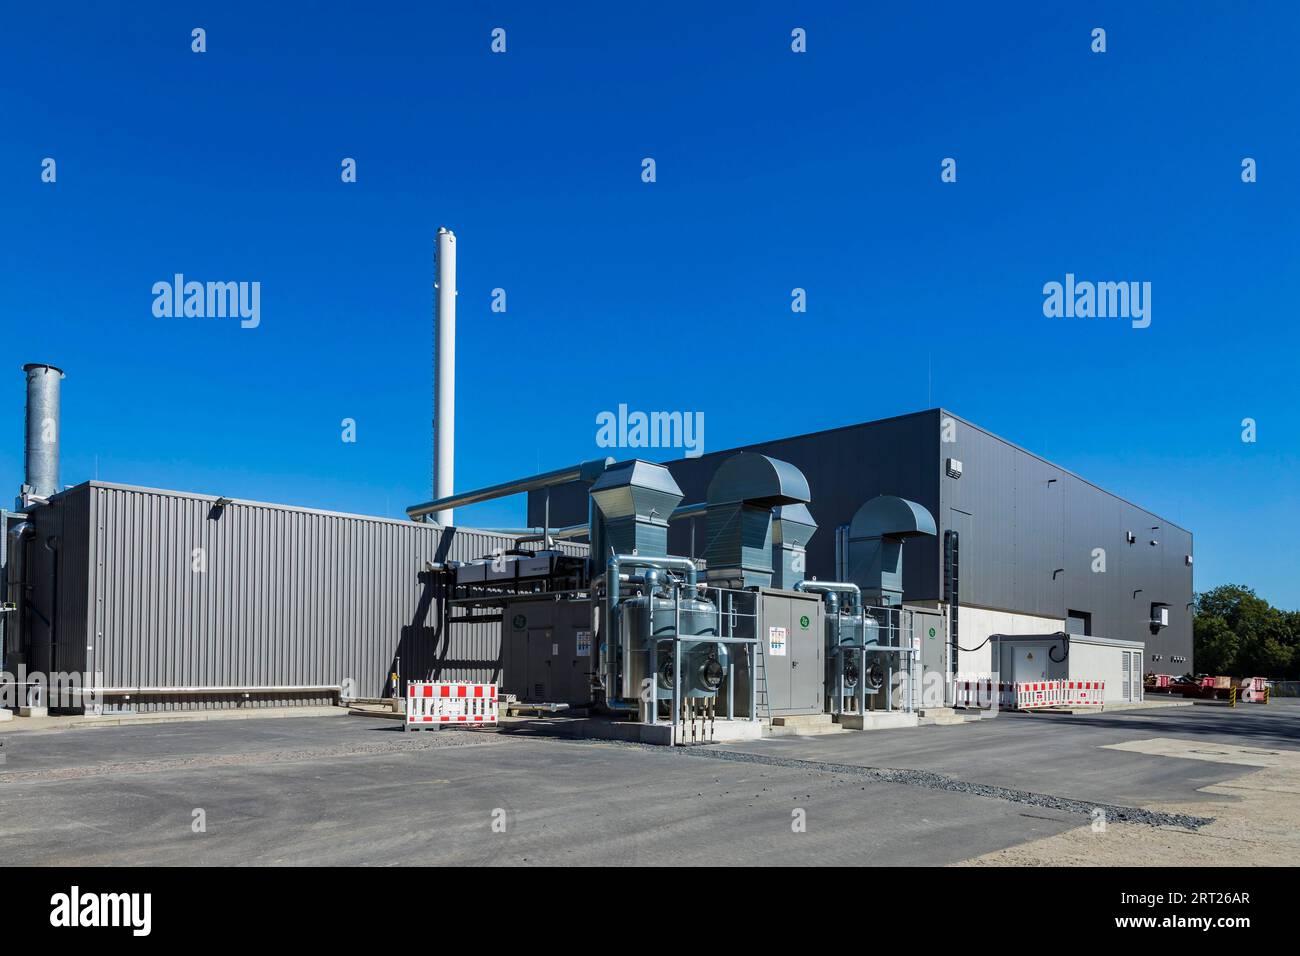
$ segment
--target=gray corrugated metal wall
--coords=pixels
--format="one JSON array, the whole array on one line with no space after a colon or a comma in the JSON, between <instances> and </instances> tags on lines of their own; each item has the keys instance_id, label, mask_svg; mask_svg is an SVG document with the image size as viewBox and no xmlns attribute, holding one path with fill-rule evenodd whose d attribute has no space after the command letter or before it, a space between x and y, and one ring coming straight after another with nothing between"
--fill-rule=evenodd
<instances>
[{"instance_id":1,"label":"gray corrugated metal wall","mask_svg":"<svg viewBox=\"0 0 1300 956\"><path fill-rule=\"evenodd\" d=\"M963 599L978 605L1063 619L1070 610L1091 614L1093 635L1146 643L1147 669L1180 673L1192 666L1191 598L1192 570L1185 557L1193 553L1191 533L1011 444L946 411L956 424L953 442L941 444L940 455L963 461L961 479L942 478L941 525L951 527L955 511L970 515L962 542ZM1152 601L1169 604L1170 625L1154 636L1147 625ZM1094 548L1105 551L1105 572L1093 571ZM1127 544L1125 531L1134 532L1136 543ZM1172 655L1187 658L1183 665L1170 662Z\"/></svg>"},{"instance_id":2,"label":"gray corrugated metal wall","mask_svg":"<svg viewBox=\"0 0 1300 956\"><path fill-rule=\"evenodd\" d=\"M441 576L423 571L426 562L474 559L513 546L512 538L466 529L442 529L410 522L238 501L215 513L211 497L88 481L65 492L39 511L38 524L64 528L65 551L78 550L81 561L65 560L59 583L59 657L65 668L101 671L104 687L315 686L353 682L356 697L380 696L397 657L403 679L499 680L500 631L498 622L445 624ZM207 695L140 701L137 706L188 708L230 703ZM323 699L304 693L259 700L271 704ZM50 586L38 584L37 603L45 608L51 599ZM565 543L567 553L584 554L584 545Z\"/></svg>"},{"instance_id":3,"label":"gray corrugated metal wall","mask_svg":"<svg viewBox=\"0 0 1300 956\"><path fill-rule=\"evenodd\" d=\"M87 620L88 590L77 582L85 582L89 571L89 500L87 496L70 494L59 498L56 506L30 508L28 513L35 532L28 546L27 583L33 587L26 625L30 633L30 653L25 663L28 670L49 673L85 671L86 642L83 634L78 638L77 623Z\"/></svg>"}]
</instances>

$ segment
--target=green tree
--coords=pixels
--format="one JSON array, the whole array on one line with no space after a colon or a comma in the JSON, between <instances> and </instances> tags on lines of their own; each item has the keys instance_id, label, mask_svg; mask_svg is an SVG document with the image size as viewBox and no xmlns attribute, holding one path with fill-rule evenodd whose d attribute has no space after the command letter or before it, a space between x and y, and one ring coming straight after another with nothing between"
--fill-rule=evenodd
<instances>
[{"instance_id":1,"label":"green tree","mask_svg":"<svg viewBox=\"0 0 1300 956\"><path fill-rule=\"evenodd\" d=\"M1300 611L1281 611L1256 595L1252 589L1241 585L1226 584L1197 595L1193 628L1196 665L1204 673L1277 678L1294 677L1300 668Z\"/></svg>"},{"instance_id":2,"label":"green tree","mask_svg":"<svg viewBox=\"0 0 1300 956\"><path fill-rule=\"evenodd\" d=\"M1222 617L1198 614L1194 619L1193 626L1195 663L1202 672L1213 674L1231 674L1235 672L1240 643L1236 635Z\"/></svg>"}]
</instances>

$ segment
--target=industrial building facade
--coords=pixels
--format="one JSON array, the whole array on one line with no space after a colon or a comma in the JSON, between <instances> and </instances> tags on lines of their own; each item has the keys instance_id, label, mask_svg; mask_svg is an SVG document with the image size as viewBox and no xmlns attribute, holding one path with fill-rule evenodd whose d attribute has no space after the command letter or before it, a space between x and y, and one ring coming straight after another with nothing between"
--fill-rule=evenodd
<instances>
[{"instance_id":1,"label":"industrial building facade","mask_svg":"<svg viewBox=\"0 0 1300 956\"><path fill-rule=\"evenodd\" d=\"M848 524L862 503L878 495L896 495L920 503L935 517L938 535L911 538L905 543L904 600L910 605L946 608L945 548L949 530L957 533L959 560L957 643L973 649L991 634L1071 633L1144 643L1144 671L1179 674L1192 670L1192 538L1191 533L945 410L932 410L667 462L687 502L703 501L716 468L738 451L756 452L789 462L805 473L813 495L808 507L819 527L807 546L807 575L833 581L839 574L835 528ZM586 490L575 485L550 490L550 521L556 526L586 521ZM704 555L707 525L703 519L675 522L668 538L672 554ZM959 656L957 671L986 674L992 667L991 644ZM545 509L545 492L532 492L529 503L529 523L540 525Z\"/></svg>"},{"instance_id":2,"label":"industrial building facade","mask_svg":"<svg viewBox=\"0 0 1300 956\"><path fill-rule=\"evenodd\" d=\"M493 556L526 554L517 535L90 481L51 495L9 519L8 593L19 605L3 618L5 670L93 675L104 709L139 711L316 703L387 696L413 678L511 683L500 608L452 604L448 570ZM1182 673L1192 669L1190 533L939 408L915 414L765 443L742 449L789 463L805 476L809 511L818 528L806 545L806 577L850 581L837 531L876 496L901 496L929 511L937 533L909 537L903 545L902 598L912 608L937 610L963 650L950 663L950 674L988 674L1009 651L989 635L1077 634L1125 651L1110 656L1127 684L1143 672ZM550 527L587 524L594 504L588 482L529 492L529 522L540 527L549 507ZM666 463L686 514L709 497L711 482L736 450ZM698 558L710 550L708 515L671 520L667 514L649 518L670 554ZM556 696L556 689L526 674L524 696ZM554 550L582 558L588 545L560 539ZM512 607L509 620L534 620L535 614Z\"/></svg>"},{"instance_id":3,"label":"industrial building facade","mask_svg":"<svg viewBox=\"0 0 1300 956\"><path fill-rule=\"evenodd\" d=\"M394 671L401 680L501 680L500 616L459 614L448 605L441 565L504 553L515 546L513 537L471 530L91 481L67 489L27 512L34 531L25 547L27 592L19 610L27 635L22 648L7 640L4 654L9 671L95 674L107 710L185 710L231 706L277 706L387 696ZM559 545L568 554L585 555L584 544Z\"/></svg>"}]
</instances>

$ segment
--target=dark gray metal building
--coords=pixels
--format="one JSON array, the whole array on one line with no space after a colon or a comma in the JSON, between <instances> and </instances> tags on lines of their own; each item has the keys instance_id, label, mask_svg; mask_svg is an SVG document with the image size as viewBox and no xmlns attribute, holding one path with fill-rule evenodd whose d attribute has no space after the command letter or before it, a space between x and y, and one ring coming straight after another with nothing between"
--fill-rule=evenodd
<instances>
[{"instance_id":1,"label":"dark gray metal building","mask_svg":"<svg viewBox=\"0 0 1300 956\"><path fill-rule=\"evenodd\" d=\"M859 506L876 495L897 495L923 504L937 520L938 536L912 538L905 543L904 600L910 604L945 608L944 533L956 530L960 544L958 644L972 648L992 633L1038 633L1057 630L1146 643L1146 671L1180 674L1192 669L1192 535L1188 531L945 410L932 410L667 462L688 502L704 501L710 479L722 461L739 451L756 452L793 463L807 477L813 498L809 508L820 527L809 544L807 574L826 580L836 578L835 527L849 523ZM553 526L585 521L587 502L584 488L564 487L551 491L550 512ZM676 522L670 532L670 553L704 555L705 520ZM542 522L543 495L530 494L529 523ZM964 654L958 670L984 670L985 656ZM1167 626L1153 625L1153 610L1157 619L1167 617Z\"/></svg>"},{"instance_id":2,"label":"dark gray metal building","mask_svg":"<svg viewBox=\"0 0 1300 956\"><path fill-rule=\"evenodd\" d=\"M497 681L501 678L501 628L498 616L453 612L445 599L444 576L428 569L448 561L469 561L515 547L514 537L487 532L92 481L70 488L27 510L34 532L24 546L28 587L20 608L25 635L20 648L11 640L5 654L9 671L98 674L106 706L147 710L327 703L342 696L372 698L386 695L391 672L398 669L401 679ZM556 546L572 555L586 554L586 545L566 542Z\"/></svg>"}]
</instances>

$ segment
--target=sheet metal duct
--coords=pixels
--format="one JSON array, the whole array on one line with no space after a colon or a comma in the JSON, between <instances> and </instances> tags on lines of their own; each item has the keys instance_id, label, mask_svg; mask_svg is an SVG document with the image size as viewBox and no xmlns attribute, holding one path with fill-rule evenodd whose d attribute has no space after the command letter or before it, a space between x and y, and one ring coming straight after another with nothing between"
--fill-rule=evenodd
<instances>
[{"instance_id":1,"label":"sheet metal duct","mask_svg":"<svg viewBox=\"0 0 1300 956\"><path fill-rule=\"evenodd\" d=\"M598 513L593 518L592 543L592 558L611 550L619 554L634 554L644 557L667 556L667 532L669 518L684 496L666 466L640 460L632 460L609 467L591 487L591 497Z\"/></svg>"},{"instance_id":2,"label":"sheet metal duct","mask_svg":"<svg viewBox=\"0 0 1300 956\"><path fill-rule=\"evenodd\" d=\"M805 504L811 499L806 477L792 464L755 453L742 452L726 460L715 473L710 483L707 496L707 515L706 576L710 583L736 587L771 586L773 577L773 509L782 506Z\"/></svg>"},{"instance_id":3,"label":"sheet metal duct","mask_svg":"<svg viewBox=\"0 0 1300 956\"><path fill-rule=\"evenodd\" d=\"M22 366L27 378L27 399L25 425L25 476L20 495L20 507L25 509L33 500L44 501L59 491L60 462L60 390L64 372L58 368L44 363L33 363Z\"/></svg>"},{"instance_id":4,"label":"sheet metal duct","mask_svg":"<svg viewBox=\"0 0 1300 956\"><path fill-rule=\"evenodd\" d=\"M903 598L902 544L909 537L937 534L934 518L923 505L896 496L881 495L868 501L859 508L849 526L848 539L848 580L859 586L865 598L887 606L901 605Z\"/></svg>"},{"instance_id":5,"label":"sheet metal duct","mask_svg":"<svg viewBox=\"0 0 1300 956\"><path fill-rule=\"evenodd\" d=\"M816 531L818 525L805 504L792 504L777 507L773 512L773 571L772 586L780 588L792 588L804 579L806 571L806 545Z\"/></svg>"}]
</instances>

